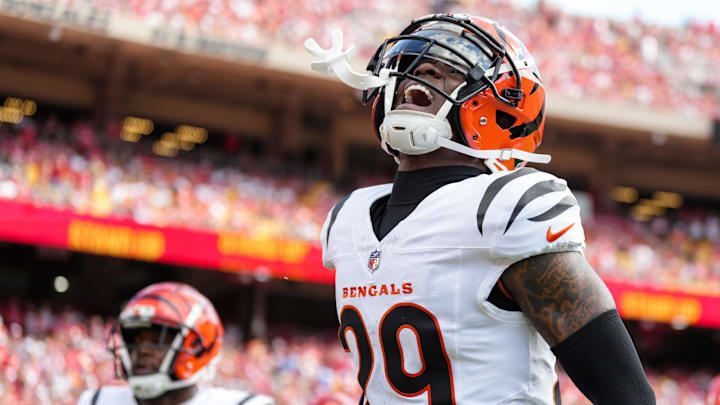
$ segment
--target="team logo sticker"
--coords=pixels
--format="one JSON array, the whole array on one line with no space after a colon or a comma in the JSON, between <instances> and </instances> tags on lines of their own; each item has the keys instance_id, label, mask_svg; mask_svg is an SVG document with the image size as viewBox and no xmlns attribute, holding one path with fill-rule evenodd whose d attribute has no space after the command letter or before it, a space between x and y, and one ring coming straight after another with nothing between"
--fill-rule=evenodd
<instances>
[{"instance_id":1,"label":"team logo sticker","mask_svg":"<svg viewBox=\"0 0 720 405\"><path fill-rule=\"evenodd\" d=\"M379 267L381 251L377 250L375 250L370 254L368 262L368 267L371 271L372 272L376 271Z\"/></svg>"}]
</instances>

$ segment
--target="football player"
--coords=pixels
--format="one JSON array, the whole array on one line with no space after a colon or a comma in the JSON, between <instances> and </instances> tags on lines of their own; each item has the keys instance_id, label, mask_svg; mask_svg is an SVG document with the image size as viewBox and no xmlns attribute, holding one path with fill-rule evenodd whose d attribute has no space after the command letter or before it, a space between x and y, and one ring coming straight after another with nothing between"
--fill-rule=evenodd
<instances>
[{"instance_id":1,"label":"football player","mask_svg":"<svg viewBox=\"0 0 720 405\"><path fill-rule=\"evenodd\" d=\"M385 40L372 57L364 74L355 73L347 62L353 49L343 50L341 31L332 31L333 46L326 50L309 38L305 47L317 57L311 67L318 72L335 73L344 83L364 91L364 102L373 102L372 120L383 149L395 159L399 166L393 183L359 189L339 201L327 216L321 236L324 266L335 269L336 300L342 346L353 354L364 399L360 403L381 404L560 404L555 365L557 358L576 385L593 403L606 405L655 404L655 398L630 337L619 316L610 293L583 256L584 236L578 204L563 179L526 166L527 162L548 163L549 156L534 153L542 139L545 122L545 90L534 59L514 34L490 19L462 15L438 14L416 19L398 35Z\"/></svg>"},{"instance_id":2,"label":"football player","mask_svg":"<svg viewBox=\"0 0 720 405\"><path fill-rule=\"evenodd\" d=\"M219 317L211 302L193 287L177 282L165 282L151 285L138 292L123 309L111 333L109 348L115 359L116 374L127 380L128 386L110 386L84 392L79 400L78 405L177 405L221 404L268 405L275 404L271 398L246 392L213 387L199 388L198 383L212 376L223 342L223 327Z\"/></svg>"}]
</instances>

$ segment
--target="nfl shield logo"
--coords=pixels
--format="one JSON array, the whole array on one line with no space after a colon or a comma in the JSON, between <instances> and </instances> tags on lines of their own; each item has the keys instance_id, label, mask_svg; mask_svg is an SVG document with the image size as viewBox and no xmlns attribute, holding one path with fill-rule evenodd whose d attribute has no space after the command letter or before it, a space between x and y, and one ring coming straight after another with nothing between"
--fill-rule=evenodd
<instances>
[{"instance_id":1,"label":"nfl shield logo","mask_svg":"<svg viewBox=\"0 0 720 405\"><path fill-rule=\"evenodd\" d=\"M374 250L370 255L368 263L368 268L373 272L378 269L380 260L380 256L381 252L378 250Z\"/></svg>"}]
</instances>

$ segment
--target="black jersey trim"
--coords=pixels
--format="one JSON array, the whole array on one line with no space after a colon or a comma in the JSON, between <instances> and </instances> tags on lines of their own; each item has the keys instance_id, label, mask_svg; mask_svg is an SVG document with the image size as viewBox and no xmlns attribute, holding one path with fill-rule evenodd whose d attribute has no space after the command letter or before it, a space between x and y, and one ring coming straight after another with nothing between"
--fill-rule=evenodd
<instances>
[{"instance_id":1,"label":"black jersey trim","mask_svg":"<svg viewBox=\"0 0 720 405\"><path fill-rule=\"evenodd\" d=\"M506 233L524 207L535 199L552 192L563 191L567 189L567 186L554 180L547 180L535 184L525 191L525 192L518 201L506 226L504 233Z\"/></svg>"},{"instance_id":2,"label":"black jersey trim","mask_svg":"<svg viewBox=\"0 0 720 405\"><path fill-rule=\"evenodd\" d=\"M93 395L90 403L91 405L95 405L97 403L101 389L102 388L98 388Z\"/></svg>"},{"instance_id":3,"label":"black jersey trim","mask_svg":"<svg viewBox=\"0 0 720 405\"><path fill-rule=\"evenodd\" d=\"M560 215L567 210L573 207L578 205L576 199L572 196L566 196L555 205L547 211L532 218L529 218L530 221L536 222L540 222L548 220L556 217Z\"/></svg>"},{"instance_id":4,"label":"black jersey trim","mask_svg":"<svg viewBox=\"0 0 720 405\"><path fill-rule=\"evenodd\" d=\"M339 212L342 207L347 200L352 194L348 194L339 201L332 209L331 214L330 220L326 234L326 245L329 245L329 240L330 232L333 226Z\"/></svg>"},{"instance_id":5,"label":"black jersey trim","mask_svg":"<svg viewBox=\"0 0 720 405\"><path fill-rule=\"evenodd\" d=\"M554 405L562 405L561 394L559 382L559 380L555 383L553 391L554 397Z\"/></svg>"},{"instance_id":6,"label":"black jersey trim","mask_svg":"<svg viewBox=\"0 0 720 405\"><path fill-rule=\"evenodd\" d=\"M517 170L510 174L501 177L492 182L487 188L485 193L479 205L477 213L477 223L478 229L481 235L483 234L483 224L486 213L491 203L506 184L515 179L520 177L538 172L536 169L526 167Z\"/></svg>"},{"instance_id":7,"label":"black jersey trim","mask_svg":"<svg viewBox=\"0 0 720 405\"><path fill-rule=\"evenodd\" d=\"M250 394L239 402L238 405L243 405L247 403L252 399L256 397L256 395L254 394Z\"/></svg>"}]
</instances>

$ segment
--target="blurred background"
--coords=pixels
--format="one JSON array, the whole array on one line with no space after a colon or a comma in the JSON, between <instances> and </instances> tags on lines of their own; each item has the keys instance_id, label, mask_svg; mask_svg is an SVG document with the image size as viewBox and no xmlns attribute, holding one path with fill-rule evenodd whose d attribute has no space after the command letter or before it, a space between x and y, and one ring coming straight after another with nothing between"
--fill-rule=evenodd
<instances>
[{"instance_id":1,"label":"blurred background","mask_svg":"<svg viewBox=\"0 0 720 405\"><path fill-rule=\"evenodd\" d=\"M84 389L123 382L113 379L111 357L105 348L108 326L128 298L152 281L179 280L195 286L213 301L226 325L228 335L216 385L245 388L274 396L280 404L307 404L330 391L359 396L354 367L337 342L332 272L321 267L318 239L323 219L335 202L355 187L391 181L396 164L381 151L358 93L335 80L313 74L301 42L311 36L328 45L330 28L343 27L347 43L358 47L354 62L359 70L377 45L417 16L444 11L467 12L496 19L523 40L537 60L549 93L545 139L539 150L554 157L545 170L567 179L582 205L588 244L585 255L608 285L634 339L660 404L701 405L713 376L720 374L720 62L720 13L715 2L684 1L693 11L641 6L581 10L565 1L465 1L405 0L402 7L387 0L0 0L0 363L0 404L73 404ZM560 377L564 405L587 403L566 377Z\"/></svg>"}]
</instances>

